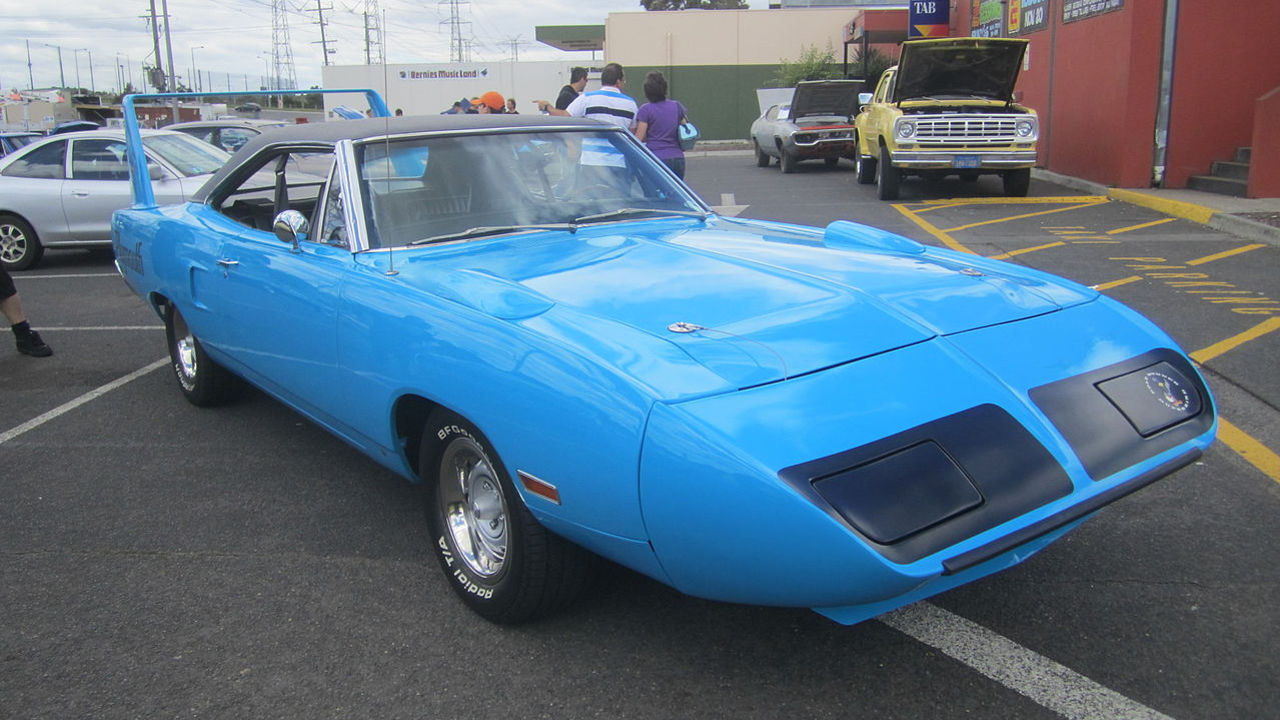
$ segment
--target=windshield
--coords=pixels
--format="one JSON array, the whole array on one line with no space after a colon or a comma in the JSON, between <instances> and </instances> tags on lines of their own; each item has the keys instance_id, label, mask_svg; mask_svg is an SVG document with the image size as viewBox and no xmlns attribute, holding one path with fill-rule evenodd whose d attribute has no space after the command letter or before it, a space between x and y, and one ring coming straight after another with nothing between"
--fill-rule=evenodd
<instances>
[{"instance_id":1,"label":"windshield","mask_svg":"<svg viewBox=\"0 0 1280 720\"><path fill-rule=\"evenodd\" d=\"M184 176L191 176L212 173L221 168L231 156L221 150L188 136L180 134L145 135L142 140L144 147L162 158Z\"/></svg>"},{"instance_id":2,"label":"windshield","mask_svg":"<svg viewBox=\"0 0 1280 720\"><path fill-rule=\"evenodd\" d=\"M40 139L45 136L37 134L24 135L18 134L4 136L6 140L16 149L30 144L35 141Z\"/></svg>"},{"instance_id":3,"label":"windshield","mask_svg":"<svg viewBox=\"0 0 1280 720\"><path fill-rule=\"evenodd\" d=\"M575 227L595 222L667 215L705 215L705 208L659 164L654 162L626 133L603 131L540 131L448 136L370 142L359 146L360 188L365 205L370 247L400 246L524 231Z\"/></svg>"}]
</instances>

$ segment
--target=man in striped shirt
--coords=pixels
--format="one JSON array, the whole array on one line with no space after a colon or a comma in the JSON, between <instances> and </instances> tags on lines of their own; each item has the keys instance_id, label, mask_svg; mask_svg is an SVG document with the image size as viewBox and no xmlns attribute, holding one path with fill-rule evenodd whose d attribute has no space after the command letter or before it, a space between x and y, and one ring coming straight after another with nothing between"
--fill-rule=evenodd
<instances>
[{"instance_id":1,"label":"man in striped shirt","mask_svg":"<svg viewBox=\"0 0 1280 720\"><path fill-rule=\"evenodd\" d=\"M542 110L553 115L583 117L602 121L622 127L633 132L636 126L637 103L621 91L626 82L622 66L617 63L608 63L601 73L601 89L581 94L564 110L560 110L543 101L539 101Z\"/></svg>"}]
</instances>

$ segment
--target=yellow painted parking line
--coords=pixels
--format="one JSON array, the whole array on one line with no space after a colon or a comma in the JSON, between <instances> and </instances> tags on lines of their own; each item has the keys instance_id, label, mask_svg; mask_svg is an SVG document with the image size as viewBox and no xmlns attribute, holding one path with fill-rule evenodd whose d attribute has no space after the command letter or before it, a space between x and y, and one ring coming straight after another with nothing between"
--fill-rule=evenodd
<instances>
[{"instance_id":1,"label":"yellow painted parking line","mask_svg":"<svg viewBox=\"0 0 1280 720\"><path fill-rule=\"evenodd\" d=\"M920 201L923 205L1002 205L1049 204L1080 203L1092 202L1103 203L1108 201L1108 197L1097 195L1089 196L1057 196L1035 197L986 197L964 198L950 198Z\"/></svg>"},{"instance_id":2,"label":"yellow painted parking line","mask_svg":"<svg viewBox=\"0 0 1280 720\"><path fill-rule=\"evenodd\" d=\"M1220 416L1217 438L1240 455L1244 459L1262 472L1275 482L1280 483L1280 456L1252 437Z\"/></svg>"},{"instance_id":3,"label":"yellow painted parking line","mask_svg":"<svg viewBox=\"0 0 1280 720\"><path fill-rule=\"evenodd\" d=\"M1190 220L1202 224L1207 224L1217 212L1212 209L1190 203L1173 200L1138 191L1113 188L1108 190L1108 196L1115 199L1156 210L1165 214Z\"/></svg>"},{"instance_id":4,"label":"yellow painted parking line","mask_svg":"<svg viewBox=\"0 0 1280 720\"><path fill-rule=\"evenodd\" d=\"M1107 231L1106 232L1107 235L1114 235L1164 224L1175 221L1177 218L1170 217L1153 221Z\"/></svg>"},{"instance_id":5,"label":"yellow painted parking line","mask_svg":"<svg viewBox=\"0 0 1280 720\"><path fill-rule=\"evenodd\" d=\"M1095 206L1108 202L1104 199L1096 200L1072 205L1065 207L1031 213L1022 214L1008 217L984 221L968 224L947 229L946 232L952 232L970 229L976 227L1023 219L1057 213Z\"/></svg>"},{"instance_id":6,"label":"yellow painted parking line","mask_svg":"<svg viewBox=\"0 0 1280 720\"><path fill-rule=\"evenodd\" d=\"M1140 281L1144 278L1135 275L1117 280L1092 286L1096 290L1102 291L1110 289L1134 282Z\"/></svg>"},{"instance_id":7,"label":"yellow painted parking line","mask_svg":"<svg viewBox=\"0 0 1280 720\"><path fill-rule=\"evenodd\" d=\"M1203 364L1237 347L1280 328L1280 317L1272 317L1242 333L1214 344L1191 354L1192 359Z\"/></svg>"},{"instance_id":8,"label":"yellow painted parking line","mask_svg":"<svg viewBox=\"0 0 1280 720\"><path fill-rule=\"evenodd\" d=\"M944 246L956 251L971 254L977 254L923 218L903 204L896 204L892 206L927 232L942 242Z\"/></svg>"},{"instance_id":9,"label":"yellow painted parking line","mask_svg":"<svg viewBox=\"0 0 1280 720\"><path fill-rule=\"evenodd\" d=\"M988 257L991 259L996 259L1001 260L1020 255L1056 247L1061 247L1067 244L1060 241L1038 246L1014 250Z\"/></svg>"},{"instance_id":10,"label":"yellow painted parking line","mask_svg":"<svg viewBox=\"0 0 1280 720\"><path fill-rule=\"evenodd\" d=\"M1266 247L1266 244L1253 244L1245 246L1207 256L1193 260L1187 261L1185 265L1192 266L1199 265Z\"/></svg>"}]
</instances>

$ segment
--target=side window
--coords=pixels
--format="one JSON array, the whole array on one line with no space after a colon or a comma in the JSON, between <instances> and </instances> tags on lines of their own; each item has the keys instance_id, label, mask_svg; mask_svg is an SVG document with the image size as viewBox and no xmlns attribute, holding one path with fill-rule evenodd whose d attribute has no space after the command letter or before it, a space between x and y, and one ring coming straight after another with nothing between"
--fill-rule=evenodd
<instances>
[{"instance_id":1,"label":"side window","mask_svg":"<svg viewBox=\"0 0 1280 720\"><path fill-rule=\"evenodd\" d=\"M330 180L323 207L324 214L315 225L315 241L343 247L349 247L344 209L343 198L336 174L334 174Z\"/></svg>"},{"instance_id":2,"label":"side window","mask_svg":"<svg viewBox=\"0 0 1280 720\"><path fill-rule=\"evenodd\" d=\"M218 144L221 148L230 153L234 153L257 134L250 130L238 128L223 128L220 133Z\"/></svg>"},{"instance_id":3,"label":"side window","mask_svg":"<svg viewBox=\"0 0 1280 720\"><path fill-rule=\"evenodd\" d=\"M129 171L125 153L126 147L123 142L105 139L80 139L72 142L71 161L71 177L77 180L104 180L117 181L129 179Z\"/></svg>"},{"instance_id":4,"label":"side window","mask_svg":"<svg viewBox=\"0 0 1280 720\"><path fill-rule=\"evenodd\" d=\"M47 179L63 179L65 175L65 163L66 141L59 141L39 148L12 163L3 172L4 176Z\"/></svg>"},{"instance_id":5,"label":"side window","mask_svg":"<svg viewBox=\"0 0 1280 720\"><path fill-rule=\"evenodd\" d=\"M287 209L297 210L310 219L314 217L320 195L333 165L333 153L309 149L292 151L285 150L258 157L250 175L242 175L240 180L228 189L220 189L211 200L214 207L224 215L248 227L267 232L271 231L275 216Z\"/></svg>"},{"instance_id":6,"label":"side window","mask_svg":"<svg viewBox=\"0 0 1280 720\"><path fill-rule=\"evenodd\" d=\"M876 89L873 101L879 103L885 102L888 94L888 87L894 74L886 72L881 78Z\"/></svg>"}]
</instances>

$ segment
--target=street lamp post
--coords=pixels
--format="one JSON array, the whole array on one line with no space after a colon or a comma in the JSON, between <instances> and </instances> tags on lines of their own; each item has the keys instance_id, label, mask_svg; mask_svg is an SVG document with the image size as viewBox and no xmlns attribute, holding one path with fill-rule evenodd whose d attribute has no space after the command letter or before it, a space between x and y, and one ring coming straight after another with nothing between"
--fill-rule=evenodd
<instances>
[{"instance_id":1,"label":"street lamp post","mask_svg":"<svg viewBox=\"0 0 1280 720\"><path fill-rule=\"evenodd\" d=\"M195 46L190 49L191 59L191 67L192 73L191 90L198 92L200 91L199 83L199 78L195 58L195 52L196 50L205 48L207 46Z\"/></svg>"},{"instance_id":2,"label":"street lamp post","mask_svg":"<svg viewBox=\"0 0 1280 720\"><path fill-rule=\"evenodd\" d=\"M72 50L75 56L76 68L76 82L78 88L82 88L79 72L78 52L86 52L88 56L90 81L91 92L96 92L96 88L94 82L92 58L91 51L85 47Z\"/></svg>"}]
</instances>

